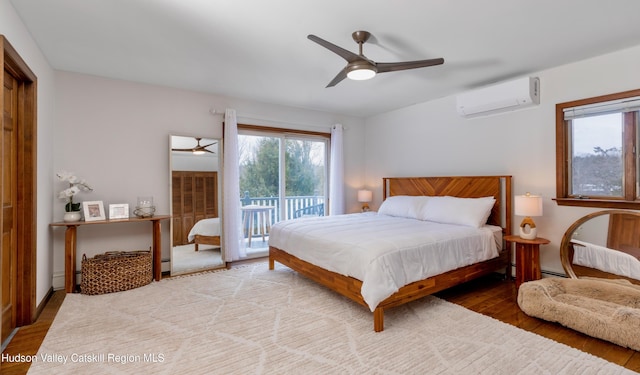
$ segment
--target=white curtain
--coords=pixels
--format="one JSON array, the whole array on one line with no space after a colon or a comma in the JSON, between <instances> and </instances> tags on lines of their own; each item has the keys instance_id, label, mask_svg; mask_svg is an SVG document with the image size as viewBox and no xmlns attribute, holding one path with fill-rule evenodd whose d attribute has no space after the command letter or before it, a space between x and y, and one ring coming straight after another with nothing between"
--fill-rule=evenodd
<instances>
[{"instance_id":1,"label":"white curtain","mask_svg":"<svg viewBox=\"0 0 640 375\"><path fill-rule=\"evenodd\" d=\"M239 168L238 145L238 134L236 113L234 109L226 109L224 125L224 133L223 158L224 162L223 173L223 224L224 260L228 262L237 260L246 257L246 252L240 207Z\"/></svg>"},{"instance_id":2,"label":"white curtain","mask_svg":"<svg viewBox=\"0 0 640 375\"><path fill-rule=\"evenodd\" d=\"M343 139L343 127L341 124L337 124L332 127L331 134L330 167L330 175L329 179L330 183L329 190L329 209L330 215L339 215L345 213L344 173Z\"/></svg>"}]
</instances>

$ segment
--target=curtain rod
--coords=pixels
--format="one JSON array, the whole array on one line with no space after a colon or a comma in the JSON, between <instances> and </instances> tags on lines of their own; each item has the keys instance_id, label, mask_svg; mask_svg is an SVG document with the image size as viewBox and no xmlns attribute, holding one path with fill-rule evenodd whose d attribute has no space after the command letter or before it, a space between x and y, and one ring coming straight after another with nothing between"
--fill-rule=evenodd
<instances>
[{"instance_id":1,"label":"curtain rod","mask_svg":"<svg viewBox=\"0 0 640 375\"><path fill-rule=\"evenodd\" d=\"M261 118L256 115L248 114L250 115L239 115L236 113L237 118L244 118L242 119L261 121L277 124L291 125L308 127L321 129L327 131L332 129L334 125L325 125L307 124L291 122L279 120L273 120L269 119ZM211 115L222 115L224 119L225 111L220 111L211 107L209 111ZM346 130L349 129L343 125L343 129ZM251 117L255 115L257 117Z\"/></svg>"}]
</instances>

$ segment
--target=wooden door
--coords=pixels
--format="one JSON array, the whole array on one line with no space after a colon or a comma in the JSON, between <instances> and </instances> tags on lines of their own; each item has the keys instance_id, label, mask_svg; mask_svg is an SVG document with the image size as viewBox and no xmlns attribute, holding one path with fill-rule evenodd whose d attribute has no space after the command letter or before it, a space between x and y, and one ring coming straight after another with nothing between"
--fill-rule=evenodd
<instances>
[{"instance_id":1,"label":"wooden door","mask_svg":"<svg viewBox=\"0 0 640 375\"><path fill-rule=\"evenodd\" d=\"M0 223L2 230L0 236L0 336L3 340L11 333L12 327L27 325L33 323L37 317L36 300L37 196L37 77L2 34L0 36L0 64L4 67L0 82L0 122L2 129L0 133L0 201Z\"/></svg>"},{"instance_id":2,"label":"wooden door","mask_svg":"<svg viewBox=\"0 0 640 375\"><path fill-rule=\"evenodd\" d=\"M3 158L0 162L0 196L1 208L0 219L1 237L0 248L1 254L2 286L1 301L2 315L1 338L2 343L16 327L16 288L17 256L16 235L17 225L16 221L17 189L17 151L16 147L17 129L17 119L18 87L17 80L6 71L4 72L3 113L2 132L0 132L0 154Z\"/></svg>"},{"instance_id":3,"label":"wooden door","mask_svg":"<svg viewBox=\"0 0 640 375\"><path fill-rule=\"evenodd\" d=\"M172 242L173 240L172 246L182 245L184 242L183 234L184 230L182 226L182 214L183 210L182 205L183 200L182 195L182 176L172 171Z\"/></svg>"},{"instance_id":4,"label":"wooden door","mask_svg":"<svg viewBox=\"0 0 640 375\"><path fill-rule=\"evenodd\" d=\"M176 246L188 244L188 233L197 221L208 218L214 218L218 216L217 172L172 171L172 197L173 207L172 211L173 229L173 246Z\"/></svg>"}]
</instances>

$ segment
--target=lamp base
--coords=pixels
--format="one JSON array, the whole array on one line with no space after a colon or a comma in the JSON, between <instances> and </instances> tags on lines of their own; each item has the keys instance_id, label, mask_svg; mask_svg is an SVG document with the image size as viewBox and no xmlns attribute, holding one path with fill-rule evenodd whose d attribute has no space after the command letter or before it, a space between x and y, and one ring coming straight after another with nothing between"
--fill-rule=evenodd
<instances>
[{"instance_id":1,"label":"lamp base","mask_svg":"<svg viewBox=\"0 0 640 375\"><path fill-rule=\"evenodd\" d=\"M536 238L537 236L537 229L535 224L531 218L529 217L525 217L521 223L519 229L519 236L524 239L532 240Z\"/></svg>"},{"instance_id":2,"label":"lamp base","mask_svg":"<svg viewBox=\"0 0 640 375\"><path fill-rule=\"evenodd\" d=\"M520 227L519 228L519 236L524 239L532 240L536 238L537 236L537 229L535 228L529 228L528 232L527 233L526 228Z\"/></svg>"},{"instance_id":3,"label":"lamp base","mask_svg":"<svg viewBox=\"0 0 640 375\"><path fill-rule=\"evenodd\" d=\"M362 207L362 212L369 212L370 210L370 208L368 204L366 203L364 203Z\"/></svg>"}]
</instances>

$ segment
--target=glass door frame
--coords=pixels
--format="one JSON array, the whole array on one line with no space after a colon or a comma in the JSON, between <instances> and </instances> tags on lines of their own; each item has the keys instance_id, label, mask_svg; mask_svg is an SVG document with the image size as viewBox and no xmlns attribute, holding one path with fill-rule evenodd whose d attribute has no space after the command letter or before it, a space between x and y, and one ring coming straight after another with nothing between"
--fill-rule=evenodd
<instances>
[{"instance_id":1,"label":"glass door frame","mask_svg":"<svg viewBox=\"0 0 640 375\"><path fill-rule=\"evenodd\" d=\"M286 140L305 140L324 143L324 185L322 193L324 198L325 206L325 216L327 212L329 196L329 177L330 155L330 144L331 136L330 132L321 132L301 131L269 127L266 127L238 124L238 136L250 136L269 137L279 139L279 153L278 160L279 164L278 168L279 174L278 199L279 209L278 216L280 220L291 219L287 217L286 192Z\"/></svg>"}]
</instances>

